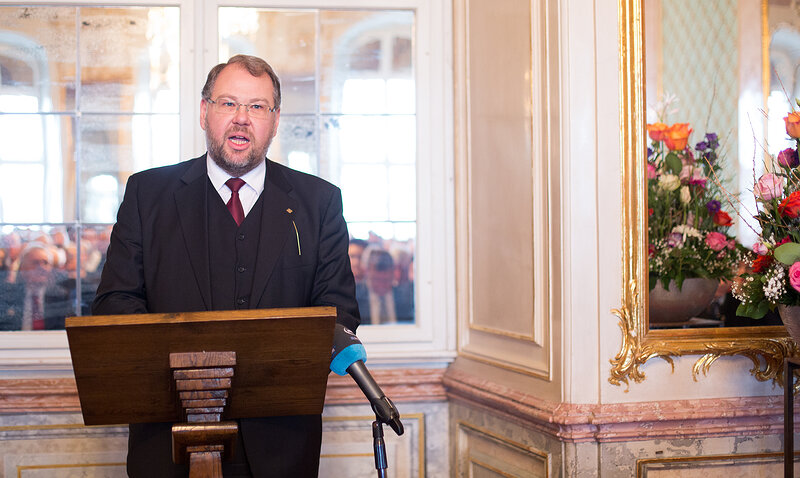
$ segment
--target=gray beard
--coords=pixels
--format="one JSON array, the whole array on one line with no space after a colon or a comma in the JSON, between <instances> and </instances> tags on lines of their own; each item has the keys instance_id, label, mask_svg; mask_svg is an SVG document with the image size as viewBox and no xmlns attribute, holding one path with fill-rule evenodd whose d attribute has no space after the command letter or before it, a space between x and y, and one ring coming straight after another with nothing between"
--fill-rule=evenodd
<instances>
[{"instance_id":1,"label":"gray beard","mask_svg":"<svg viewBox=\"0 0 800 478\"><path fill-rule=\"evenodd\" d=\"M240 164L234 163L228 156L224 149L223 144L217 142L207 136L207 145L208 153L216 164L222 169L233 177L240 177L257 167L260 163L264 161L266 157L266 152L271 142L268 142L265 149L261 152L253 150L248 154L246 163Z\"/></svg>"}]
</instances>

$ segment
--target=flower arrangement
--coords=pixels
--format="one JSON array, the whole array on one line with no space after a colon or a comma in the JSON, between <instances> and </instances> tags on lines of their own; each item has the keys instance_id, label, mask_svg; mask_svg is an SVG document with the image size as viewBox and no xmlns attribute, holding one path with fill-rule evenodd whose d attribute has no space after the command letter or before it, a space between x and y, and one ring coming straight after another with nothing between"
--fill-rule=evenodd
<instances>
[{"instance_id":1,"label":"flower arrangement","mask_svg":"<svg viewBox=\"0 0 800 478\"><path fill-rule=\"evenodd\" d=\"M651 291L659 281L666 290L672 280L681 289L684 279L691 278L732 279L740 262L744 259L744 249L727 233L732 221L719 198L723 198L720 182L716 177L715 165L718 161L719 140L716 134L708 133L692 149L688 144L692 129L688 123L678 123L668 126L663 123L647 124L648 135L652 141L648 151L647 167L648 187L649 274Z\"/></svg>"},{"instance_id":2,"label":"flower arrangement","mask_svg":"<svg viewBox=\"0 0 800 478\"><path fill-rule=\"evenodd\" d=\"M733 281L733 296L742 302L737 309L737 315L759 319L778 305L800 305L800 172L798 154L800 140L800 113L793 111L784 118L787 135L795 141L795 147L782 150L767 166L767 173L763 174L754 185L753 191L756 201L757 213L754 217L761 227L758 240L753 247L754 256L747 270Z\"/></svg>"}]
</instances>

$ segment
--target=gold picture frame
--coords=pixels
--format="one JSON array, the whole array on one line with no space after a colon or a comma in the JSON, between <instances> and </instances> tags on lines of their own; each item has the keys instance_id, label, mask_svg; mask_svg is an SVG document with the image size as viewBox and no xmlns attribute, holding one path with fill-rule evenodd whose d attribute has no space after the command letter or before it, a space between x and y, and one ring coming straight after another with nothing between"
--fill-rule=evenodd
<instances>
[{"instance_id":1,"label":"gold picture frame","mask_svg":"<svg viewBox=\"0 0 800 478\"><path fill-rule=\"evenodd\" d=\"M622 177L622 263L623 286L621 307L611 312L618 317L622 335L621 349L611 361L609 382L617 385L643 382L645 375L639 368L650 359L660 357L674 367L673 356L700 355L691 370L696 382L700 374L706 375L711 365L720 357L738 355L748 357L753 363L752 374L760 381L772 380L782 385L783 362L785 357L797 354L798 350L783 326L774 326L698 329L670 329L650 330L648 319L647 207L645 161L646 148L644 60L643 0L618 0L620 59L620 112Z\"/></svg>"}]
</instances>

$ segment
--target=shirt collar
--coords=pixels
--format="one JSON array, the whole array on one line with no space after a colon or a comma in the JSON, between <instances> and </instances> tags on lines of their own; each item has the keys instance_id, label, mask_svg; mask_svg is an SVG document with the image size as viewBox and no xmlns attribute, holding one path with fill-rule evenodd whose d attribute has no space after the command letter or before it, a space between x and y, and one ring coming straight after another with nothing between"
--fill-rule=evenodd
<instances>
[{"instance_id":1,"label":"shirt collar","mask_svg":"<svg viewBox=\"0 0 800 478\"><path fill-rule=\"evenodd\" d=\"M249 172L241 176L248 186L255 190L259 196L264 188L266 169L266 160L261 162L258 166ZM232 176L219 167L208 154L206 158L208 176L214 186L215 190L219 191L225 186L225 182L232 177Z\"/></svg>"}]
</instances>

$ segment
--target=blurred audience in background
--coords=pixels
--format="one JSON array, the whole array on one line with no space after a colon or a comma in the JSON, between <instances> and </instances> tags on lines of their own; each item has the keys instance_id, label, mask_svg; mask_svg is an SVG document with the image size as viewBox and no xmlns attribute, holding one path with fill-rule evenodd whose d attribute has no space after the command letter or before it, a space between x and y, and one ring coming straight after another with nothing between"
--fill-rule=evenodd
<instances>
[{"instance_id":1,"label":"blurred audience in background","mask_svg":"<svg viewBox=\"0 0 800 478\"><path fill-rule=\"evenodd\" d=\"M372 233L368 240L351 238L350 245L351 266L356 280L356 295L363 325L414 323L413 252L413 241L402 242L393 240L385 240Z\"/></svg>"},{"instance_id":2,"label":"blurred audience in background","mask_svg":"<svg viewBox=\"0 0 800 478\"><path fill-rule=\"evenodd\" d=\"M63 329L65 317L76 315L87 315L96 291L112 225L105 226L83 227L79 238L74 228L64 226L17 228L0 231L0 330L30 330Z\"/></svg>"}]
</instances>

